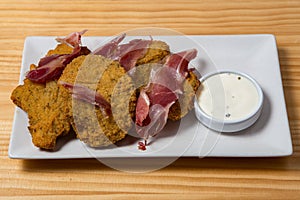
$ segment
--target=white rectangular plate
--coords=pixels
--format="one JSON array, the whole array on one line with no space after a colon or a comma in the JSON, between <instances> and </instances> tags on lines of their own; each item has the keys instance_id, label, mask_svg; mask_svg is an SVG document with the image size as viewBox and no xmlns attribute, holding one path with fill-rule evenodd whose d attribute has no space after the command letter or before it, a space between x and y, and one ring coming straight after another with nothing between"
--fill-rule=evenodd
<instances>
[{"instance_id":1,"label":"white rectangular plate","mask_svg":"<svg viewBox=\"0 0 300 200\"><path fill-rule=\"evenodd\" d=\"M224 36L156 36L152 38L167 42L173 52L194 48L198 49L198 56L192 63L202 75L213 71L225 69L241 71L250 75L261 85L265 98L262 114L258 121L251 127L237 134L220 134L207 129L197 121L193 110L180 122L169 122L165 129L145 151L138 150L137 141L121 146L103 149L96 149L90 148L83 144L77 139L66 141L58 151L50 152L41 150L33 145L27 128L28 120L26 113L17 107L15 111L13 127L9 149L9 157L24 159L57 159L103 157L174 157L185 156L202 157L206 156L211 157L253 157L286 156L292 154L292 147L291 138L286 110L277 51L276 42L273 35L228 35ZM57 45L53 37L27 37L25 42L20 79L20 84L22 84L25 74L29 69L31 63L37 64L40 58L44 56L49 49L53 49ZM83 44L93 50L102 43L111 38L105 37L83 37ZM126 40L134 38L130 37Z\"/></svg>"}]
</instances>

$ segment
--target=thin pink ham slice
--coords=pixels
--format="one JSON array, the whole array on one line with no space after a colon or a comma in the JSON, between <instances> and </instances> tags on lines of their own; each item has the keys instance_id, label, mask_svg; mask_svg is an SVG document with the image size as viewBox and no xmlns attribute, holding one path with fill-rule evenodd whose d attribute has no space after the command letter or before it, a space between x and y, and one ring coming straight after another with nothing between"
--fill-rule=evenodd
<instances>
[{"instance_id":1,"label":"thin pink ham slice","mask_svg":"<svg viewBox=\"0 0 300 200\"><path fill-rule=\"evenodd\" d=\"M110 59L119 61L126 71L128 71L132 69L136 65L137 61L145 55L150 44L151 44L152 40L135 39L130 41L129 43L119 45L120 42L125 38L126 34L123 34L115 38L105 45L95 50L92 54L97 55L101 55Z\"/></svg>"},{"instance_id":2,"label":"thin pink ham slice","mask_svg":"<svg viewBox=\"0 0 300 200\"><path fill-rule=\"evenodd\" d=\"M105 100L103 96L95 91L92 90L87 87L77 84L73 84L75 85L66 82L60 81L59 84L70 90L72 94L73 98L79 99L89 103L93 105L95 105L99 107L101 111L104 116L108 116L111 115L112 111L111 110L111 106L108 101Z\"/></svg>"},{"instance_id":3,"label":"thin pink ham slice","mask_svg":"<svg viewBox=\"0 0 300 200\"><path fill-rule=\"evenodd\" d=\"M138 134L146 141L150 136L154 136L160 132L164 127L167 121L169 111L170 107L174 104L179 97L179 95L183 93L183 84L189 70L188 67L189 62L197 56L197 50L193 49L192 50L186 51L170 55L167 59L163 67L155 69L151 71L149 84L141 90L140 95L137 102L136 113L136 129Z\"/></svg>"},{"instance_id":4,"label":"thin pink ham slice","mask_svg":"<svg viewBox=\"0 0 300 200\"><path fill-rule=\"evenodd\" d=\"M87 33L87 29L84 30L80 32L74 32L63 38L56 38L56 41L60 43L64 43L70 46L75 47L82 45L81 44L81 37L86 31Z\"/></svg>"},{"instance_id":5,"label":"thin pink ham slice","mask_svg":"<svg viewBox=\"0 0 300 200\"><path fill-rule=\"evenodd\" d=\"M40 60L36 69L32 70L27 73L26 78L27 78L32 81L38 83L45 83L52 80L58 79L62 73L62 72L66 66L68 64L75 58L81 55L82 55L81 38L81 36L88 30L84 30L80 32L74 32L70 34L64 38L56 38L56 40L60 43L64 43L70 46L74 47L72 53L70 54L56 54L48 56L45 57Z\"/></svg>"},{"instance_id":6,"label":"thin pink ham slice","mask_svg":"<svg viewBox=\"0 0 300 200\"><path fill-rule=\"evenodd\" d=\"M27 78L32 81L38 83L45 83L48 81L54 80L59 78L66 66L68 64L75 58L81 55L81 48L82 47L78 46L74 48L72 53L70 54L59 54L61 55L56 54L49 56L47 56L41 59L36 69L32 70L27 73L26 78Z\"/></svg>"},{"instance_id":7,"label":"thin pink ham slice","mask_svg":"<svg viewBox=\"0 0 300 200\"><path fill-rule=\"evenodd\" d=\"M192 50L179 52L180 53L173 54L168 57L166 62L165 65L172 68L176 69L178 73L185 77L186 77L189 70L188 69L189 62L197 56L197 50L193 49Z\"/></svg>"},{"instance_id":8,"label":"thin pink ham slice","mask_svg":"<svg viewBox=\"0 0 300 200\"><path fill-rule=\"evenodd\" d=\"M91 53L94 55L101 55L108 58L113 59L115 58L115 54L118 47L119 47L119 43L123 41L123 40L126 36L126 34L121 34L123 35L118 36L106 44L98 48L93 52Z\"/></svg>"},{"instance_id":9,"label":"thin pink ham slice","mask_svg":"<svg viewBox=\"0 0 300 200\"><path fill-rule=\"evenodd\" d=\"M116 53L113 59L115 59L119 61L120 63L124 68L127 71L131 70L136 65L137 61L145 55L150 44L151 44L152 40L134 39L135 40L131 40L129 43L120 45L116 52Z\"/></svg>"}]
</instances>

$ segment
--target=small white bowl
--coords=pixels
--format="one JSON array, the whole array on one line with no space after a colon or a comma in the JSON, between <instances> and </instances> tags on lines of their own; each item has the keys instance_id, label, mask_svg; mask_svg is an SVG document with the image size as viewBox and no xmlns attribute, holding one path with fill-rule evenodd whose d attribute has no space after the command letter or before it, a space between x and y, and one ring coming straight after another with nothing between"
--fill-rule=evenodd
<instances>
[{"instance_id":1,"label":"small white bowl","mask_svg":"<svg viewBox=\"0 0 300 200\"><path fill-rule=\"evenodd\" d=\"M204 125L209 128L219 132L236 132L247 128L256 122L260 115L263 105L263 93L261 88L257 82L247 74L235 71L228 71L220 71L203 76L200 80L202 89L199 90L194 102L195 112L197 119Z\"/></svg>"}]
</instances>

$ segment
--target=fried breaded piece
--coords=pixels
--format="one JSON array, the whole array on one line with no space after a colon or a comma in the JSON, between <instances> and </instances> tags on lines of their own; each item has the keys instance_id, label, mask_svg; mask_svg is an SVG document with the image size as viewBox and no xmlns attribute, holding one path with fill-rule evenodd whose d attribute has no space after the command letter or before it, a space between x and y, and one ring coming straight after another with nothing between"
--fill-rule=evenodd
<instances>
[{"instance_id":1,"label":"fried breaded piece","mask_svg":"<svg viewBox=\"0 0 300 200\"><path fill-rule=\"evenodd\" d=\"M135 86L138 90L137 89L137 93L139 93L139 88L148 84L150 72L152 68L160 67L163 66L163 62L164 58L170 54L169 46L165 42L161 41L152 41L145 55L137 61L136 66L136 67L131 70L130 74L135 84Z\"/></svg>"},{"instance_id":2,"label":"fried breaded piece","mask_svg":"<svg viewBox=\"0 0 300 200\"><path fill-rule=\"evenodd\" d=\"M75 59L67 66L59 80L62 81L74 84L79 84L93 90L100 94L111 104L112 110L112 115L108 116L104 116L99 108L81 100L73 99L72 105L73 119L72 125L80 140L81 140L93 147L106 146L116 142L124 138L132 124L131 116L134 112L136 98L133 94L135 90L130 77L126 73L123 67L117 62L100 56L92 55L82 56Z\"/></svg>"},{"instance_id":3,"label":"fried breaded piece","mask_svg":"<svg viewBox=\"0 0 300 200\"><path fill-rule=\"evenodd\" d=\"M194 73L190 71L184 83L183 88L183 95L181 95L177 101L171 107L169 111L168 119L170 119L174 121L178 120L185 116L193 107L193 101L195 94L198 89L200 85L200 82L197 77Z\"/></svg>"},{"instance_id":4,"label":"fried breaded piece","mask_svg":"<svg viewBox=\"0 0 300 200\"><path fill-rule=\"evenodd\" d=\"M88 56L86 57L79 57L73 60L65 69L59 81L84 85L91 89L95 90L99 93L111 104L113 115L107 118L103 116L99 108L93 106L88 103L77 100L73 100L73 120L72 125L78 136L84 142L93 147L106 146L116 142L124 138L132 125L132 120L131 120L135 113L136 97L136 91L131 79L126 73L119 63L103 57ZM165 56L169 55L169 47L165 42L159 41L153 41L144 56L138 60L137 64L141 65L149 63L153 63L161 61Z\"/></svg>"},{"instance_id":5,"label":"fried breaded piece","mask_svg":"<svg viewBox=\"0 0 300 200\"><path fill-rule=\"evenodd\" d=\"M38 147L45 149L54 149L55 147L57 137L68 134L71 127L71 114L70 109L71 107L69 97L70 99L70 94L61 86L57 85L57 81L50 81L45 84L41 84L35 83L25 78L24 84L17 87L12 93L11 98L14 103L28 114L29 122L29 126L28 128L31 134L33 144ZM68 54L72 52L72 48L64 44L59 44L54 50L50 50L47 54L48 56L54 54ZM31 71L36 68L35 64L30 66Z\"/></svg>"},{"instance_id":6,"label":"fried breaded piece","mask_svg":"<svg viewBox=\"0 0 300 200\"><path fill-rule=\"evenodd\" d=\"M195 94L198 89L199 85L200 87L200 82L197 77L193 72L189 72L189 73L183 85L183 93L175 103L175 104L171 106L169 113L168 118L174 121L178 120L185 116L193 107L193 101ZM139 94L140 89L148 84L149 80L150 73L153 68L161 67L162 65L157 64L153 64L149 63L151 64L145 64L141 66L137 66L135 69L134 73L132 73L132 75L136 88L140 88L137 90L137 94Z\"/></svg>"},{"instance_id":7,"label":"fried breaded piece","mask_svg":"<svg viewBox=\"0 0 300 200\"><path fill-rule=\"evenodd\" d=\"M164 42L162 41L156 41L154 40L149 46L149 47L145 55L137 61L136 66L137 66L149 63L157 63L164 59L166 56L170 54L169 46Z\"/></svg>"},{"instance_id":8,"label":"fried breaded piece","mask_svg":"<svg viewBox=\"0 0 300 200\"><path fill-rule=\"evenodd\" d=\"M142 87L148 84L150 72L152 68L160 67L164 65L159 64L166 56L170 54L169 47L165 42L159 41L153 41L144 57L138 60L136 69L133 74L133 78L136 86L138 88ZM187 79L184 84L184 94L176 102L170 109L168 118L175 121L180 119L186 115L193 107L193 99L196 92L200 84L200 82L197 77L193 72L189 72Z\"/></svg>"},{"instance_id":9,"label":"fried breaded piece","mask_svg":"<svg viewBox=\"0 0 300 200\"><path fill-rule=\"evenodd\" d=\"M48 51L47 56L55 54L68 54L72 53L73 50L74 49L66 44L58 44L55 49L51 50Z\"/></svg>"},{"instance_id":10,"label":"fried breaded piece","mask_svg":"<svg viewBox=\"0 0 300 200\"><path fill-rule=\"evenodd\" d=\"M70 105L67 104L70 102L65 100L70 96L67 92L63 90L57 85L55 81L51 81L45 84L40 84L34 83L27 79L25 79L23 85L18 86L12 93L11 98L15 104L26 112L27 112L30 124L28 128L30 132L32 137L32 141L35 146L46 149L54 149L55 147L57 137L61 135L65 135L69 132L70 128L70 123L71 117L69 114Z\"/></svg>"}]
</instances>

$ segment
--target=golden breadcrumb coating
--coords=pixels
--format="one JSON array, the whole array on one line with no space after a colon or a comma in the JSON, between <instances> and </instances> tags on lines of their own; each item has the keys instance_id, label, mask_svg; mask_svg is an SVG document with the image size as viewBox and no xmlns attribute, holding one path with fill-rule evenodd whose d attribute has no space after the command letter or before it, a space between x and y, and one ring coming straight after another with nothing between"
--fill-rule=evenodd
<instances>
[{"instance_id":1,"label":"golden breadcrumb coating","mask_svg":"<svg viewBox=\"0 0 300 200\"><path fill-rule=\"evenodd\" d=\"M135 95L132 95L135 91L130 77L126 73L123 67L117 62L101 56L93 55L79 57L69 64L64 71L63 74L59 80L65 82L79 84L93 90L102 95L106 101L110 102L112 109L112 115L108 116L103 115L99 107L90 104L90 103L74 99L72 103L73 121L72 125L79 138L90 146L94 147L105 146L109 145L123 139L126 135L132 124L131 116L134 112L136 99Z\"/></svg>"},{"instance_id":2,"label":"golden breadcrumb coating","mask_svg":"<svg viewBox=\"0 0 300 200\"><path fill-rule=\"evenodd\" d=\"M169 46L164 42L162 41L156 41L154 40L149 46L149 47L145 55L137 61L136 66L141 65L148 63L157 63L164 59L166 56L170 54Z\"/></svg>"},{"instance_id":3,"label":"golden breadcrumb coating","mask_svg":"<svg viewBox=\"0 0 300 200\"><path fill-rule=\"evenodd\" d=\"M19 107L24 110L28 114L29 122L29 126L28 128L30 132L32 137L32 141L35 146L46 149L54 149L55 147L57 137L62 135L66 135L70 130L70 123L71 118L69 110L68 99L70 95L62 88L57 85L56 81L51 81L45 84L40 84L34 83L27 79L24 79L24 84L17 87L13 92L11 96L12 101Z\"/></svg>"},{"instance_id":4,"label":"golden breadcrumb coating","mask_svg":"<svg viewBox=\"0 0 300 200\"><path fill-rule=\"evenodd\" d=\"M32 137L32 141L35 146L45 149L55 149L56 141L59 136L68 134L71 128L71 120L72 118L70 110L71 106L70 95L63 87L58 85L56 80L50 81L44 84L35 83L25 78L23 85L19 85L12 93L11 98L14 103L28 114L29 122L29 126L28 128ZM67 54L72 53L73 49L65 44L59 44L54 50L50 50L46 55L61 54ZM30 70L36 69L36 65L31 65Z\"/></svg>"},{"instance_id":5,"label":"golden breadcrumb coating","mask_svg":"<svg viewBox=\"0 0 300 200\"><path fill-rule=\"evenodd\" d=\"M195 94L198 89L200 85L200 82L197 77L193 72L189 72L189 73L184 83L183 88L183 95L181 95L177 101L171 107L169 112L168 119L170 119L174 121L178 120L184 117L193 107L193 101Z\"/></svg>"},{"instance_id":6,"label":"golden breadcrumb coating","mask_svg":"<svg viewBox=\"0 0 300 200\"><path fill-rule=\"evenodd\" d=\"M73 50L74 49L66 44L58 44L55 49L51 50L48 51L47 55L50 56L48 55L59 54L68 54L72 53Z\"/></svg>"}]
</instances>

